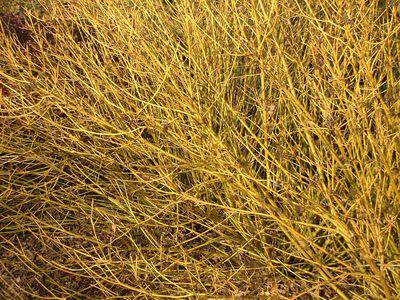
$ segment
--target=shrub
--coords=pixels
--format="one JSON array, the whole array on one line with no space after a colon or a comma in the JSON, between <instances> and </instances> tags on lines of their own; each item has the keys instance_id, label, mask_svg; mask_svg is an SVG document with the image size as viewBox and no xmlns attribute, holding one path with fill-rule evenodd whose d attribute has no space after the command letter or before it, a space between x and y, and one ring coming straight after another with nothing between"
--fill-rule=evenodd
<instances>
[{"instance_id":1,"label":"shrub","mask_svg":"<svg viewBox=\"0 0 400 300\"><path fill-rule=\"evenodd\" d=\"M159 1L91 1L41 1L40 13L26 9L22 20L2 17L0 47L0 140L1 282L2 293L7 297L122 298L183 298L231 296L332 299L394 299L400 296L399 243L400 98L399 87L399 8L395 1L359 0L353 2L292 0L274 1Z\"/></svg>"}]
</instances>

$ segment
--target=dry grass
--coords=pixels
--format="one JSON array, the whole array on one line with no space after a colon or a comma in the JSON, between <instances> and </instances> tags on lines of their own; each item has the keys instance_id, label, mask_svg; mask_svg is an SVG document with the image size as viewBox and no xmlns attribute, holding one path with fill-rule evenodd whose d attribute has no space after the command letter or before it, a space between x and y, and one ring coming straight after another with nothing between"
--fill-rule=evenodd
<instances>
[{"instance_id":1,"label":"dry grass","mask_svg":"<svg viewBox=\"0 0 400 300\"><path fill-rule=\"evenodd\" d=\"M77 0L73 1L42 1L40 10L25 10L23 19L3 14L0 35L0 288L3 299L82 299L242 297L289 299L398 299L400 295L399 189L400 156L400 8L397 1L268 0L183 0L101 1Z\"/></svg>"}]
</instances>

